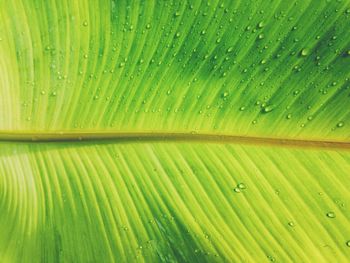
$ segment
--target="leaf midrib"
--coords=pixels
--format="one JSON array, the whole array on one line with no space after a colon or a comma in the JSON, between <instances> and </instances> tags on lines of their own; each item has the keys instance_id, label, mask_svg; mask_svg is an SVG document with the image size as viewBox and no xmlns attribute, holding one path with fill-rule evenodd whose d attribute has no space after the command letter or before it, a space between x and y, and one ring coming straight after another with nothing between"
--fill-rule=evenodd
<instances>
[{"instance_id":1,"label":"leaf midrib","mask_svg":"<svg viewBox=\"0 0 350 263\"><path fill-rule=\"evenodd\" d=\"M149 132L122 132L100 131L88 131L84 132L80 131L51 131L40 132L30 131L0 131L0 141L5 142L29 142L33 143L38 142L59 142L104 141L127 142L200 142L219 143L242 144L264 145L290 147L307 148L324 148L350 150L350 142L344 141L319 140L311 139L294 139L288 138L266 137L244 136L225 134L212 133L182 132Z\"/></svg>"}]
</instances>

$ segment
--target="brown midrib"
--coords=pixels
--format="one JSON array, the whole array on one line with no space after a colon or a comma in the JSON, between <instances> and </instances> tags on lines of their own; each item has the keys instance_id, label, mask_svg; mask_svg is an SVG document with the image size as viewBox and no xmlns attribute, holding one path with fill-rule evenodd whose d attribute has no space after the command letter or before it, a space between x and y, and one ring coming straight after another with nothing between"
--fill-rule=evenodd
<instances>
[{"instance_id":1,"label":"brown midrib","mask_svg":"<svg viewBox=\"0 0 350 263\"><path fill-rule=\"evenodd\" d=\"M241 136L225 134L215 134L203 133L165 132L96 132L43 132L5 131L0 131L0 141L17 142L69 142L96 141L133 142L170 142L174 141L181 142L199 142L222 143L250 144L255 145L266 145L290 147L311 148L350 149L350 142L342 141L315 140L301 139L290 139L267 137Z\"/></svg>"}]
</instances>

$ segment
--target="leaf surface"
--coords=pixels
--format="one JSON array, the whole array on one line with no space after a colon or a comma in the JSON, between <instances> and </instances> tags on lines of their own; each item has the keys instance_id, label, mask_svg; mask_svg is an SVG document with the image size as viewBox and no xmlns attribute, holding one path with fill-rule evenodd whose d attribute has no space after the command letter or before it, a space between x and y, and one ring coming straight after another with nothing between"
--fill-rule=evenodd
<instances>
[{"instance_id":1,"label":"leaf surface","mask_svg":"<svg viewBox=\"0 0 350 263\"><path fill-rule=\"evenodd\" d=\"M347 262L350 257L349 190L350 153L349 149L350 121L350 1L215 1L86 1L0 0L0 258L2 262L158 262L256 262L269 261L292 262Z\"/></svg>"}]
</instances>

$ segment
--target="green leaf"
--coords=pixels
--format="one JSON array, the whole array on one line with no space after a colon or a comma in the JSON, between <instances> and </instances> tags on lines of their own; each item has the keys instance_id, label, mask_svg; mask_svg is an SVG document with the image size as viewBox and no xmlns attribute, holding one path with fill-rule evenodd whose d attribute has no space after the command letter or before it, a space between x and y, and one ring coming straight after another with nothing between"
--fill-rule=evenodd
<instances>
[{"instance_id":1,"label":"green leaf","mask_svg":"<svg viewBox=\"0 0 350 263\"><path fill-rule=\"evenodd\" d=\"M0 2L0 254L1 262L238 262L347 262L350 257L350 177L350 40L348 34L350 26L350 0L265 1L126 1L91 1L15 0Z\"/></svg>"},{"instance_id":2,"label":"green leaf","mask_svg":"<svg viewBox=\"0 0 350 263\"><path fill-rule=\"evenodd\" d=\"M114 258L123 261L146 260L150 262L159 261L187 261L191 262L216 261L256 261L272 259L283 262L294 261L333 261L346 262L350 251L346 243L350 238L349 219L349 183L350 157L347 151L287 149L270 147L193 143L169 143L143 143L67 144L20 144L3 143L0 164L2 201L1 234L2 258L21 261L67 262L110 261Z\"/></svg>"}]
</instances>

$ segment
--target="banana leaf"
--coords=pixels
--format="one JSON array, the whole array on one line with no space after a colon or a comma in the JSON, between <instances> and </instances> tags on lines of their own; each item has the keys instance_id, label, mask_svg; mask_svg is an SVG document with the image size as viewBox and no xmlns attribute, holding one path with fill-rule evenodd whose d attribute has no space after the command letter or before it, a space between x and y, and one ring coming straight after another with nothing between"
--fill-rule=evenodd
<instances>
[{"instance_id":1,"label":"banana leaf","mask_svg":"<svg viewBox=\"0 0 350 263\"><path fill-rule=\"evenodd\" d=\"M209 0L74 0L0 0L0 263L25 262L350 262L350 0L344 0Z\"/></svg>"}]
</instances>

